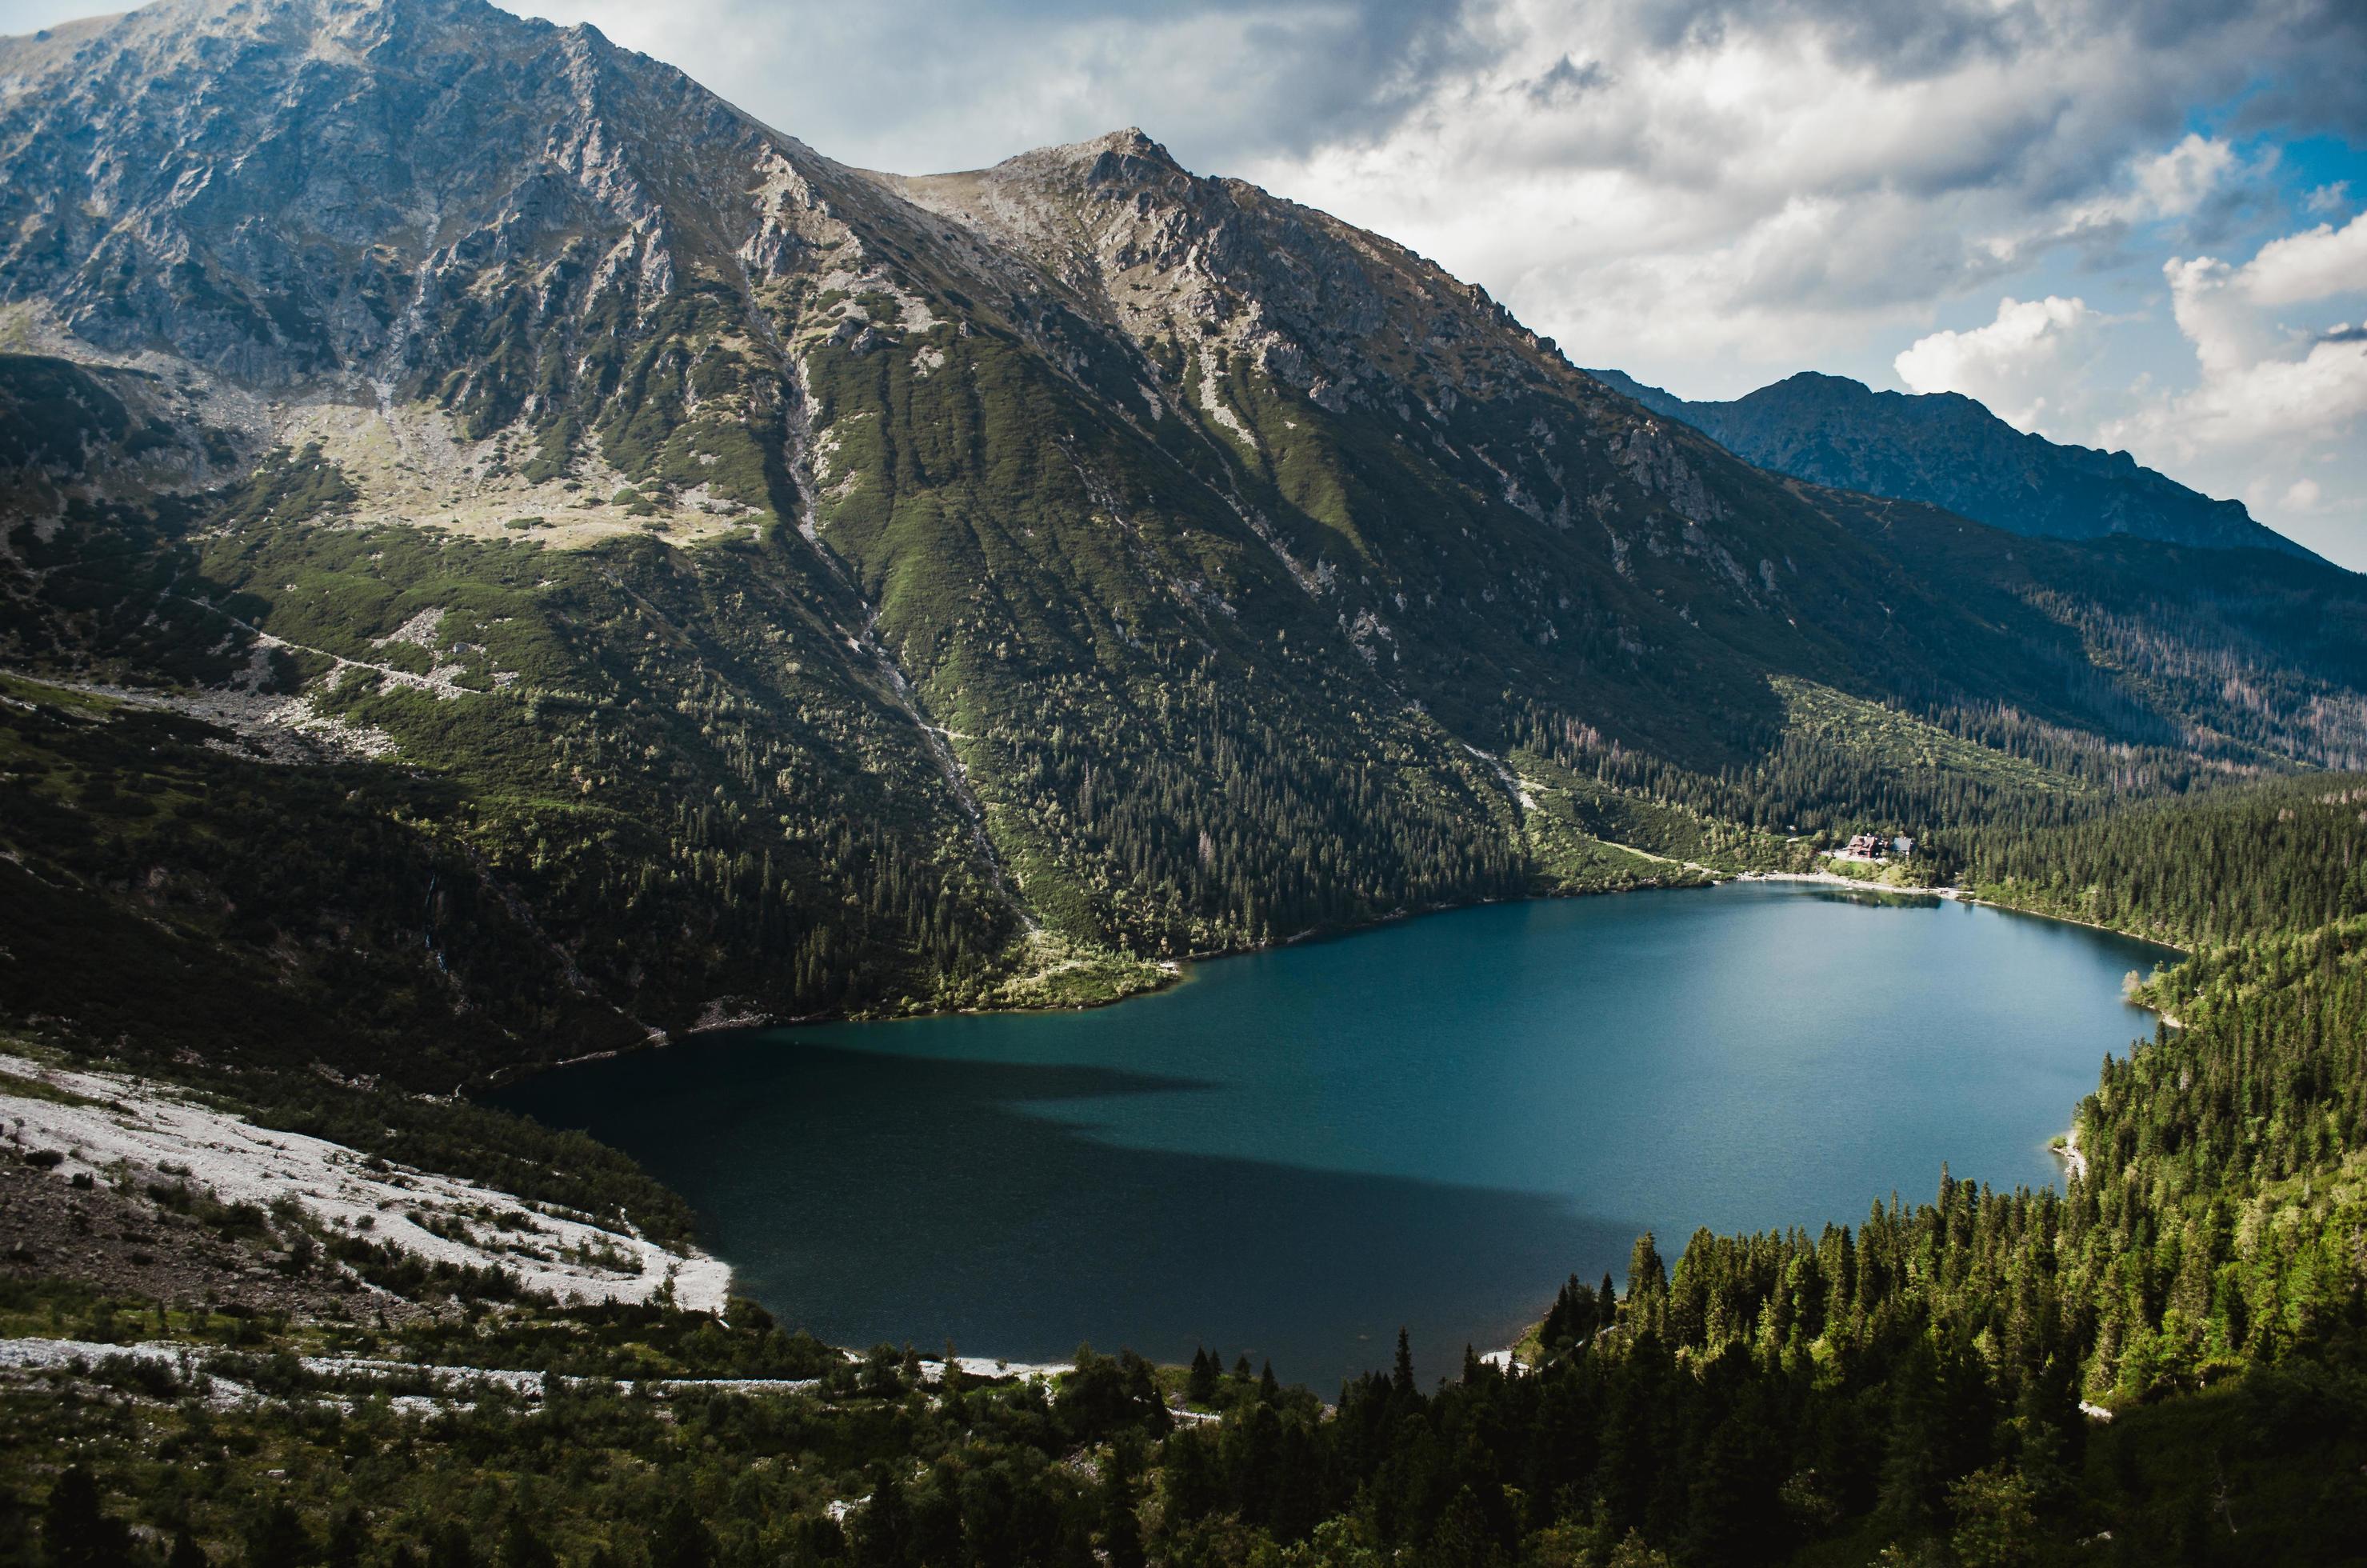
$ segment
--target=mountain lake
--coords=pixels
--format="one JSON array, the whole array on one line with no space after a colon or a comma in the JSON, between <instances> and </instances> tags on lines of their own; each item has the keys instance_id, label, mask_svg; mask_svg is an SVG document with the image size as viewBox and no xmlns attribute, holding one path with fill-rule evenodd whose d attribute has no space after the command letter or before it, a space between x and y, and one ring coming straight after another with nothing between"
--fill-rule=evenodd
<instances>
[{"instance_id":1,"label":"mountain lake","mask_svg":"<svg viewBox=\"0 0 2367 1568\"><path fill-rule=\"evenodd\" d=\"M1180 1362L1200 1346L1327 1392L1356 1370L1387 1368L1403 1325L1424 1382L1459 1368L1464 1349L1508 1346L1569 1277L1624 1276L1635 1237L1649 1230L1670 1267L1696 1226L1725 1232L1860 1222L1874 1202L1931 1200L1942 1170L2002 1189L2062 1182L2051 1148L2109 1053L2124 1054L2155 1021L2123 1000L2122 978L2174 955L2093 929L1931 897L1874 896L1808 883L1736 882L1715 888L1481 906L1192 967L1187 983L1107 1008L745 1030L550 1072L498 1092L496 1102L621 1147L697 1207L704 1241L783 1323L858 1349L880 1342L1022 1361L1065 1359L1082 1343Z\"/></svg>"}]
</instances>

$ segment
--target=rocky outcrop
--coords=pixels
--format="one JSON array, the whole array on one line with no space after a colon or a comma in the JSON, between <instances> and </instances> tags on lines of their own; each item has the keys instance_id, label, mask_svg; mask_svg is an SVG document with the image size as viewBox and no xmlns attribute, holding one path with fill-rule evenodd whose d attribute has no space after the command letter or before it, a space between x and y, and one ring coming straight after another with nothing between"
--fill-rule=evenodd
<instances>
[{"instance_id":1,"label":"rocky outcrop","mask_svg":"<svg viewBox=\"0 0 2367 1568\"><path fill-rule=\"evenodd\" d=\"M964 174L900 177L838 165L651 59L472 0L163 0L143 11L0 43L0 315L39 354L0 364L0 649L8 665L121 687L203 691L173 705L278 739L298 729L434 778L467 854L389 817L387 896L349 910L342 859L300 862L325 918L238 960L277 997L279 955L354 923L484 1049L508 1053L527 1010L628 1040L708 1016L971 1006L1114 994L1167 959L1535 886L1530 800L1486 758L1559 735L1609 768L1639 756L1694 781L1758 779L1791 722L1773 676L2095 737L2330 759L2357 754L2359 609L2306 562L2260 555L2234 584L2167 552L2075 560L1937 512L1786 481L1583 374L1480 291L1393 243L1240 182L1195 176L1133 129ZM472 941L421 946L418 881L477 891ZM19 882L20 953L71 916L36 915L64 884L0 862ZM62 717L42 732L64 757L85 739Z\"/></svg>"},{"instance_id":2,"label":"rocky outcrop","mask_svg":"<svg viewBox=\"0 0 2367 1568\"><path fill-rule=\"evenodd\" d=\"M1352 402L1395 410L1426 380L1468 398L1506 386L1557 381L1557 356L1476 286L1463 283L1401 246L1243 182L1191 175L1138 128L1089 141L1026 153L983 171L916 177L884 176L896 190L1013 250L1083 309L1144 345L1165 341L1251 355L1258 366L1336 410Z\"/></svg>"},{"instance_id":3,"label":"rocky outcrop","mask_svg":"<svg viewBox=\"0 0 2367 1568\"><path fill-rule=\"evenodd\" d=\"M1697 430L1583 373L1480 290L1390 241L1239 181L1194 175L1138 129L1025 153L982 171L905 177L843 166L587 27L560 28L470 0L164 0L142 11L0 43L0 298L64 358L181 369L280 404L243 434L251 446L319 444L357 492L345 515L499 535L514 522L579 545L655 526L685 543L781 523L804 535L851 639L872 624L923 699L936 673L1008 645L914 562L995 560L1003 603L1107 623L1106 658L1148 655L1144 605L1180 603L1197 640L1206 604L1242 602L1210 564L1238 546L1268 557L1389 711L1534 702L1708 760L1734 760L1780 720L1764 672L1948 699L2018 700L2036 668L2086 656L2059 620L2033 639L1969 617L1864 518L1741 460ZM1827 395L1810 455L1745 446L1769 466L2000 518L1968 492L1866 467L1901 443ZM1960 437L1915 442L1906 456L2051 496L2040 471L1994 460L1995 431L1959 420ZM2146 521L2137 482L2110 475L2119 511L2022 510L2005 527L2189 538ZM1131 540L1085 584L1059 533ZM2053 717L2075 722L2088 699L2047 698Z\"/></svg>"}]
</instances>

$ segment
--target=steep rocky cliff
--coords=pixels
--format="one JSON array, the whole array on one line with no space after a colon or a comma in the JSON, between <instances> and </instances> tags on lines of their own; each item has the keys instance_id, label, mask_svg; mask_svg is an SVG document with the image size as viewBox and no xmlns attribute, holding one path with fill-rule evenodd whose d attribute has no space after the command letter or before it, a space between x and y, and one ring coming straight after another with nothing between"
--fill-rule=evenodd
<instances>
[{"instance_id":1,"label":"steep rocky cliff","mask_svg":"<svg viewBox=\"0 0 2367 1568\"><path fill-rule=\"evenodd\" d=\"M1874 812L1900 823L2211 770L2356 758L2367 746L2362 601L2351 578L2267 555L2231 574L2147 545L2103 556L1784 479L1579 371L1485 295L1398 245L1240 182L1195 176L1136 130L957 175L902 177L839 165L645 57L470 0L170 0L0 47L0 459L7 463L0 658L51 685L15 698L14 950L55 953L9 1006L90 1025L115 957L81 962L54 937L85 919L178 973L231 951L221 1017L293 973L322 1008L350 1007L339 967L358 946L406 1004L466 1021L436 1067L742 1017L1092 999L1156 980L1154 962L1463 900L1691 877L1682 860L1779 864L1794 834ZM110 794L135 735L162 759L135 801ZM266 865L234 848L264 822L284 852Z\"/></svg>"}]
</instances>

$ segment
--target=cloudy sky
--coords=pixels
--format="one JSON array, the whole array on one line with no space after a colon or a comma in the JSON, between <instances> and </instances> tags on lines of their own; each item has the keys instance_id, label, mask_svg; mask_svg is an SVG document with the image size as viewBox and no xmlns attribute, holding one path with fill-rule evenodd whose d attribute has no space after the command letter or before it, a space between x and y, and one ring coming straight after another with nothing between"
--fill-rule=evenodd
<instances>
[{"instance_id":1,"label":"cloudy sky","mask_svg":"<svg viewBox=\"0 0 2367 1568\"><path fill-rule=\"evenodd\" d=\"M681 66L760 117L844 161L912 172L980 165L1025 148L1138 123L1198 171L1239 175L1394 236L1489 290L1583 365L1611 365L1690 397L1729 397L1804 368L1908 392L1961 391L2052 438L2124 449L2199 489L2243 499L2261 519L2348 565L2367 570L2367 0L504 0L515 9L601 30ZM0 0L0 30L24 30L95 6L53 0Z\"/></svg>"}]
</instances>

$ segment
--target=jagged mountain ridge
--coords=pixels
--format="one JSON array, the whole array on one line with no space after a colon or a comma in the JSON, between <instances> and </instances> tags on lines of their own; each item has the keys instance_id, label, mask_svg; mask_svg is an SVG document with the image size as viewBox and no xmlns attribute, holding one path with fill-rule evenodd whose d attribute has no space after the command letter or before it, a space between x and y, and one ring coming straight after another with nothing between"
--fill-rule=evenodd
<instances>
[{"instance_id":1,"label":"jagged mountain ridge","mask_svg":"<svg viewBox=\"0 0 2367 1568\"><path fill-rule=\"evenodd\" d=\"M2123 535L2162 542L2218 549L2264 549L2317 561L2316 554L2252 519L2241 502L2213 499L2136 463L2132 455L2056 443L2011 426L1974 400L1956 393L1918 395L1872 390L1850 379L1804 371L1728 402L1690 402L1614 369L1587 373L1648 408L1697 427L1750 462L1818 484L1936 506L2015 534L2078 540Z\"/></svg>"},{"instance_id":2,"label":"jagged mountain ridge","mask_svg":"<svg viewBox=\"0 0 2367 1568\"><path fill-rule=\"evenodd\" d=\"M632 367L595 362L628 341L740 327L776 373L797 329L768 292L884 290L899 328L948 315L945 289L994 315L1103 399L1157 368L1110 365L1112 340L1043 282L1055 269L982 252L972 230L933 222L873 183L748 122L668 69L615 50L586 29L563 32L436 0L383 6L158 6L77 45L63 93L45 84L39 119L9 162L10 187L42 210L13 213L19 240L1 263L13 293L38 293L74 335L121 348L153 341L252 384L342 376L442 403L466 436L533 426L546 469L566 465L570 425L597 426ZM1137 134L1006 167L1061 201L1060 170L1075 169L1099 195L1148 169L1187 198L1149 216L1190 236L1168 259L1213 338L1196 343L1185 376L1220 432L1246 433L1216 388L1229 370L1217 356L1248 351L1261 371L1343 403L1383 358L1426 375L1410 388L1442 419L1472 395L1555 374L1528 338L1490 305L1477 352L1436 353L1441 338L1471 335L1463 310L1475 292L1396 252L1383 276L1432 307L1411 322L1392 322L1360 269L1338 265L1341 225L1257 196L1260 217L1281 217L1296 244L1255 246L1258 293L1208 271L1242 224L1202 222L1206 208L1238 215L1240 192L1189 178ZM132 144L65 201L75 171L42 157L41 124L87 122ZM246 115L186 79L189 56L261 81L290 54L289 34L307 38L300 69ZM1330 243L1330 276L1266 324L1275 270L1318 232ZM1547 478L1474 442L1473 478L1540 515ZM1709 594L1727 597L1767 554L1679 541L1678 552L1716 559ZM809 327L867 351L883 324L844 312ZM764 374L747 376L748 415L771 421L778 393ZM1369 600L1341 608L1342 623L1378 630L1401 618ZM1682 490L1684 460L1671 451L1633 460L1636 473L1667 470ZM744 484L726 501L787 513L795 504ZM1649 606L1602 610L1625 628L1654 618ZM317 151L347 146L365 166L348 174ZM405 194L362 201L353 192L374 182ZM121 185L125 168L153 170L142 190ZM457 27L472 35L466 49L436 42ZM107 83L147 84L119 102ZM1384 393L1406 418L1406 385ZM572 337L573 374L553 346ZM210 136L239 150L226 167ZM1366 239L1365 259L1395 249ZM1530 634L1559 634L1536 615Z\"/></svg>"},{"instance_id":3,"label":"jagged mountain ridge","mask_svg":"<svg viewBox=\"0 0 2367 1568\"><path fill-rule=\"evenodd\" d=\"M71 332L120 347L148 340L251 382L335 373L443 403L468 436L535 426L546 468L572 460L570 424L597 426L632 367L594 363L621 340L742 328L757 359L795 353L775 290L885 288L899 329L949 314L945 289L983 306L1107 402L1117 376L1180 384L1218 437L1259 445L1225 392L1233 355L1334 415L1381 408L1426 431L1461 484L1565 530L1580 506L1668 517L1678 537L1645 549L1693 560L1680 612L1769 616L1777 559L1759 541L1716 537L1733 504L1697 479L1704 448L1687 454L1623 404L1589 415L1591 390L1483 296L1386 243L1236 183L1194 180L1138 132L1023 157L979 176L868 180L743 119L669 69L614 49L587 28L561 31L444 0L343 6L305 4L153 8L76 45L64 93L45 85L40 122L86 122L131 144L98 165L76 203L63 161L42 162L40 121L9 162L10 187L45 209L18 220L5 269L12 291L39 292ZM1399 558L1377 597L1331 585L1344 625L1394 637L1410 577L1434 600L1444 580ZM190 90L189 70L266 75L306 40L285 86L244 119L221 90ZM1584 488L1544 452L1572 416L1605 421ZM1300 576L1337 568L1321 547L1227 496ZM1561 637L1545 601L1569 606L1569 584L1498 584L1504 603L1523 601L1523 637ZM1510 432L1453 433L1462 407L1549 399ZM1878 633L1858 595L1830 595L1815 619L1847 642ZM1664 615L1649 605L1587 607L1625 640ZM866 350L884 324L839 311L831 337ZM747 416L773 419L771 377L749 374ZM1604 526L1615 575L1637 576L1616 522ZM1719 479L1780 508L1780 494L1736 469ZM965 219L958 231L925 221L897 192ZM1341 544L1370 562L1380 545L1352 524ZM1034 265L1024 273L975 242L982 232ZM1144 362L1116 367L1099 318ZM745 486L726 503L793 510ZM1338 512L1284 483L1285 506ZM557 363L552 339L573 338L577 369ZM1163 377L1150 351L1162 343L1179 364ZM258 210L277 243L256 244Z\"/></svg>"},{"instance_id":4,"label":"jagged mountain ridge","mask_svg":"<svg viewBox=\"0 0 2367 1568\"><path fill-rule=\"evenodd\" d=\"M1882 512L1764 472L1584 376L1478 291L1391 243L1241 183L1192 176L1136 130L961 175L902 177L849 169L754 121L659 62L469 0L176 0L0 47L0 323L28 349L22 372L154 388L190 458L130 496L124 430L87 424L84 461L40 461L7 532L6 659L19 668L154 687L210 715L277 704L262 723L406 762L449 786L423 849L388 850L389 878L477 876L476 945L515 974L562 953L539 994L645 1023L1044 998L1014 978L1232 947L1446 902L1670 876L1556 817L1505 756L1539 740L1706 773L1760 768L1795 721L1797 683L1946 712L2015 712L2083 744L2189 747L2224 766L2342 755L2367 728L2342 650L2360 610L2311 578L2214 582L2177 684L2133 675L2121 631L2191 592L2174 557L2054 592L2055 557L1950 553L1988 592L1932 574L1930 538L1967 526L1927 507ZM2307 717L2271 732L2254 709L2271 687ZM91 885L148 874L129 842ZM2314 607L2315 642L2289 647L2296 604Z\"/></svg>"}]
</instances>

